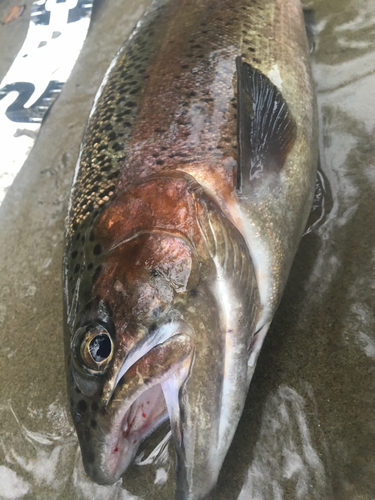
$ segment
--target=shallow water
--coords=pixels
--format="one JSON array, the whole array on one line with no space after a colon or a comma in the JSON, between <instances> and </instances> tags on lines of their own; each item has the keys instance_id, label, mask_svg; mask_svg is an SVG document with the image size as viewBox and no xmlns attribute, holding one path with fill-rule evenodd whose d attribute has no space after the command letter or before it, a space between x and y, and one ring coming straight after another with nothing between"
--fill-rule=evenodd
<instances>
[{"instance_id":1,"label":"shallow water","mask_svg":"<svg viewBox=\"0 0 375 500\"><path fill-rule=\"evenodd\" d=\"M240 424L225 462L213 500L279 500L298 499L375 500L375 256L375 97L375 4L370 0L313 1L307 7L315 9L315 50L312 56L319 105L321 166L330 186L325 217L302 240L282 301L263 347ZM145 444L135 463L119 483L111 487L96 486L84 475L76 436L68 415L63 354L61 265L64 221L79 144L97 87L117 48L128 35L148 3L135 0L103 0L96 5L88 38L73 74L45 122L36 145L0 207L0 323L2 354L0 361L0 499L123 499L162 500L173 498L174 482L173 451L168 443L153 451L169 429L163 428L153 440ZM0 27L0 81L5 74L25 37L28 24L27 12L16 22ZM0 6L1 20L16 1L3 0Z\"/></svg>"}]
</instances>

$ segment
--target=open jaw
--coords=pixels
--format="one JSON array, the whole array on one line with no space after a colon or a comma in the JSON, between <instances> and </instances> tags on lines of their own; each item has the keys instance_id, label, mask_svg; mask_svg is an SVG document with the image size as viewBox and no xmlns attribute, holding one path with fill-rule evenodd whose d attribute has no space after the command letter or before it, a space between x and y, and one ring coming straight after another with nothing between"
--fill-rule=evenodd
<instances>
[{"instance_id":1,"label":"open jaw","mask_svg":"<svg viewBox=\"0 0 375 500\"><path fill-rule=\"evenodd\" d=\"M132 358L137 360L118 379L116 387L103 415L98 418L98 424L93 436L89 449L83 450L83 458L86 471L91 478L100 484L110 484L118 480L133 460L140 443L169 416L174 437L180 439L179 412L179 394L181 386L189 373L194 351L192 337L186 333L176 333L163 342L153 346L152 344L140 349ZM91 460L89 455L97 457L95 461ZM143 351L149 347L147 353Z\"/></svg>"}]
</instances>

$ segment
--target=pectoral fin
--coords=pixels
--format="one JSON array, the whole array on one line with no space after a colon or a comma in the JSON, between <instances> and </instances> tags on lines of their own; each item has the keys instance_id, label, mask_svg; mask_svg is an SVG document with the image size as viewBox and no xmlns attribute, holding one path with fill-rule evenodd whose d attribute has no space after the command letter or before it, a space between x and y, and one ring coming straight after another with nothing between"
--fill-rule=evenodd
<instances>
[{"instance_id":1,"label":"pectoral fin","mask_svg":"<svg viewBox=\"0 0 375 500\"><path fill-rule=\"evenodd\" d=\"M332 210L333 204L332 194L330 184L328 179L320 165L318 165L317 177L316 179L314 199L305 230L304 235L317 230L321 226L323 225Z\"/></svg>"},{"instance_id":2,"label":"pectoral fin","mask_svg":"<svg viewBox=\"0 0 375 500\"><path fill-rule=\"evenodd\" d=\"M295 121L289 110L288 106L278 88L273 84L269 78L247 63L241 61L241 57L236 58L238 89L238 130L239 164L237 175L237 190L240 194L244 194L253 188L253 182L272 172L279 173L285 164L286 159L294 144L296 137L297 129Z\"/></svg>"}]
</instances>

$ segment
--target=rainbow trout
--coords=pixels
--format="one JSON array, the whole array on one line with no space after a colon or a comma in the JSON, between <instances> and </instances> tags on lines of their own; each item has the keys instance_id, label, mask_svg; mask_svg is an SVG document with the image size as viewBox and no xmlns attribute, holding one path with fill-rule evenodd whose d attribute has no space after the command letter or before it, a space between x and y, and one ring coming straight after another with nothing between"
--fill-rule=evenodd
<instances>
[{"instance_id":1,"label":"rainbow trout","mask_svg":"<svg viewBox=\"0 0 375 500\"><path fill-rule=\"evenodd\" d=\"M177 461L177 500L205 499L215 485L238 423L261 346L278 305L312 204L317 164L317 115L303 16L299 0L168 0L154 2L110 67L99 92L85 133L73 187L68 219L64 263L66 318L66 353L71 410L87 474L100 485L117 481L135 456L140 442L165 420L169 418Z\"/></svg>"}]
</instances>

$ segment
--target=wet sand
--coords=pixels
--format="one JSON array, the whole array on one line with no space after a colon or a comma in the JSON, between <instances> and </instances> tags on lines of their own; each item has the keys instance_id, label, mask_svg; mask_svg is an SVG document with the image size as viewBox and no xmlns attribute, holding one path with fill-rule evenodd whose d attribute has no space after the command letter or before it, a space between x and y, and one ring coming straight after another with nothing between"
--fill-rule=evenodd
<instances>
[{"instance_id":1,"label":"wet sand","mask_svg":"<svg viewBox=\"0 0 375 500\"><path fill-rule=\"evenodd\" d=\"M265 342L240 424L226 459L212 500L284 500L295 499L374 500L375 496L375 216L374 204L375 194L375 6L370 0L314 1L307 5L315 10L316 27L315 50L312 56L320 114L320 162L329 184L325 218L302 239L283 298ZM152 461L149 455L166 432L166 427L144 445L136 464L112 487L95 486L83 472L78 444L68 412L64 366L61 267L64 225L72 179L83 132L97 88L116 51L148 4L134 0L103 0L96 5L88 38L69 81L46 119L35 146L0 208L0 332L2 349L0 363L0 499L120 499L165 500L174 498L174 462L172 446ZM31 1L26 1L28 8L20 19L6 26L0 25L0 81L20 48L27 29ZM4 18L15 1L5 0L0 4L0 20Z\"/></svg>"}]
</instances>

